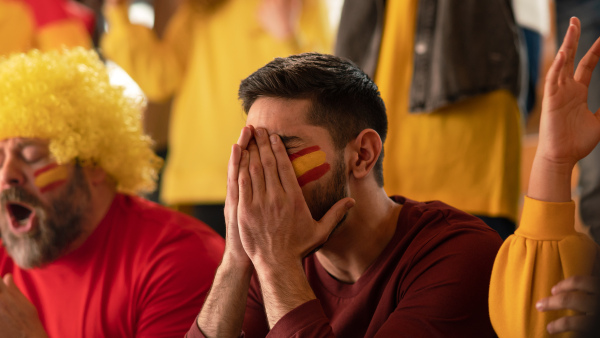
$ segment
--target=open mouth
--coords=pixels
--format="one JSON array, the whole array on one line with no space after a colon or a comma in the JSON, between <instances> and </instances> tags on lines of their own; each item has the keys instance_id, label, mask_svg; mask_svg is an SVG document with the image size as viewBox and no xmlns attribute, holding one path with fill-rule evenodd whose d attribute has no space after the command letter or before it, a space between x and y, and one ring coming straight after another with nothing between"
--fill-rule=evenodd
<instances>
[{"instance_id":1,"label":"open mouth","mask_svg":"<svg viewBox=\"0 0 600 338\"><path fill-rule=\"evenodd\" d=\"M10 215L11 223L14 229L18 232L24 232L28 231L32 224L29 221L32 217L34 213L32 208L22 204L13 202L6 204L6 209Z\"/></svg>"}]
</instances>

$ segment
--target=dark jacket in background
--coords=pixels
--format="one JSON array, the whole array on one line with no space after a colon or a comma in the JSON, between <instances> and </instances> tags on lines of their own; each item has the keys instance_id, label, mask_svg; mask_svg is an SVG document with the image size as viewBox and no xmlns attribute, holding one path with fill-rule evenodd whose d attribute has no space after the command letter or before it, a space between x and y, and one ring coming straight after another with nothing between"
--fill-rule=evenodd
<instances>
[{"instance_id":1,"label":"dark jacket in background","mask_svg":"<svg viewBox=\"0 0 600 338\"><path fill-rule=\"evenodd\" d=\"M410 91L409 111L414 113L429 112L454 102L474 96L500 89L507 89L517 97L519 93L520 69L518 32L509 0L420 0L414 46L406 46L414 50L413 76ZM373 78L375 74L385 19L385 0L345 0L342 13L335 51L337 55L349 58L356 63Z\"/></svg>"}]
</instances>

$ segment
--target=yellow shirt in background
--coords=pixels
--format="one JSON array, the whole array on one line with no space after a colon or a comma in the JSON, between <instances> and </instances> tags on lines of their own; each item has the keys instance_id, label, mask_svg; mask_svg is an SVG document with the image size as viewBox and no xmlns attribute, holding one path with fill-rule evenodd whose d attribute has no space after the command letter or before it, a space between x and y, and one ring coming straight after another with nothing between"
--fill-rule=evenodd
<instances>
[{"instance_id":1,"label":"yellow shirt in background","mask_svg":"<svg viewBox=\"0 0 600 338\"><path fill-rule=\"evenodd\" d=\"M110 30L101 43L105 56L113 60L132 76L151 101L156 101L175 95L171 117L169 136L169 151L162 186L161 199L168 204L200 204L223 203L226 194L227 166L232 144L236 142L245 123L245 117L237 94L240 81L274 58L310 51L331 52L331 38L324 5L321 0L304 0L298 33L294 38L283 41L278 40L263 30L257 19L259 0L228 0L214 11L200 12L193 9L187 1L182 4L171 19L162 40L158 40L154 33L149 29L129 23L125 6L105 11Z\"/></svg>"},{"instance_id":2,"label":"yellow shirt in background","mask_svg":"<svg viewBox=\"0 0 600 338\"><path fill-rule=\"evenodd\" d=\"M519 111L516 100L508 91L499 90L464 100L429 113L408 114L409 90L412 76L413 50L418 0L387 1L386 14L381 48L375 79L387 107L388 121L388 135L385 143L384 172L384 186L389 195L401 194L416 200L440 200L462 210L478 215L494 217L503 217L516 221L519 195L520 153L521 132Z\"/></svg>"}]
</instances>

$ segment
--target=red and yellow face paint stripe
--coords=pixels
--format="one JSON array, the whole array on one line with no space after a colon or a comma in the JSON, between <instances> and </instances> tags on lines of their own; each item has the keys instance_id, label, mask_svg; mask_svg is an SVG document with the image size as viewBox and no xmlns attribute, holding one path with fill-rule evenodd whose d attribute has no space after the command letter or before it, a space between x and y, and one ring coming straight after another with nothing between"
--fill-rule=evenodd
<instances>
[{"instance_id":1,"label":"red and yellow face paint stripe","mask_svg":"<svg viewBox=\"0 0 600 338\"><path fill-rule=\"evenodd\" d=\"M321 150L319 146L314 146L305 148L295 153L289 155L293 167L299 184L301 187L308 183L320 178L330 170L330 164L325 162L326 160L326 154Z\"/></svg>"},{"instance_id":2,"label":"red and yellow face paint stripe","mask_svg":"<svg viewBox=\"0 0 600 338\"><path fill-rule=\"evenodd\" d=\"M34 172L34 176L35 178L34 183L40 190L43 193L53 189L65 183L68 175L67 167L53 163L39 169Z\"/></svg>"}]
</instances>

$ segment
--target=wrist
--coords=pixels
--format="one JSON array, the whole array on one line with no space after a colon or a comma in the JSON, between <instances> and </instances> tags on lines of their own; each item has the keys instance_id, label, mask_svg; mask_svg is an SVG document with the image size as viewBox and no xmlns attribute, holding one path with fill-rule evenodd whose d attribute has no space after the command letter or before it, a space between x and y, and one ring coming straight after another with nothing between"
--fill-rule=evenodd
<instances>
[{"instance_id":1,"label":"wrist","mask_svg":"<svg viewBox=\"0 0 600 338\"><path fill-rule=\"evenodd\" d=\"M533 162L527 196L541 201L552 202L567 202L571 200L571 181L572 173L575 163L571 163L567 161L557 161L536 155Z\"/></svg>"},{"instance_id":2,"label":"wrist","mask_svg":"<svg viewBox=\"0 0 600 338\"><path fill-rule=\"evenodd\" d=\"M224 268L231 269L250 275L253 273L254 269L252 262L245 253L241 254L236 253L226 249L220 266Z\"/></svg>"},{"instance_id":3,"label":"wrist","mask_svg":"<svg viewBox=\"0 0 600 338\"><path fill-rule=\"evenodd\" d=\"M252 261L258 275L270 279L274 277L280 276L284 276L292 271L304 273L304 268L301 259L296 259L289 257L276 257L279 259L268 259L264 257L254 257L253 261Z\"/></svg>"}]
</instances>

